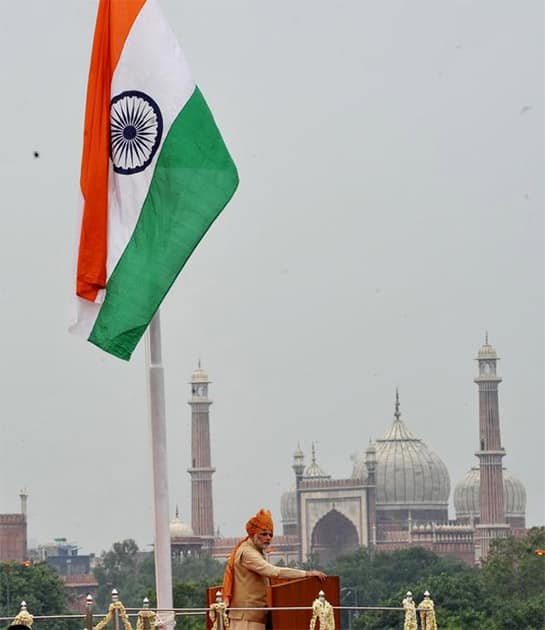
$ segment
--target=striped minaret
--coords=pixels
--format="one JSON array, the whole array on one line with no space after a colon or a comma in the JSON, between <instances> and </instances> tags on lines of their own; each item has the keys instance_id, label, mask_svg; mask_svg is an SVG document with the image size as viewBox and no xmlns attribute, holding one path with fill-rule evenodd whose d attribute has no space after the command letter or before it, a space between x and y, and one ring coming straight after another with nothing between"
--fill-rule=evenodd
<instances>
[{"instance_id":1,"label":"striped minaret","mask_svg":"<svg viewBox=\"0 0 545 630\"><path fill-rule=\"evenodd\" d=\"M508 535L510 527L506 522L504 500L502 459L505 455L505 451L501 444L498 395L498 386L502 379L497 374L496 366L498 359L495 348L488 341L488 334L486 334L485 343L480 349L477 358L479 374L474 380L479 390L479 450L475 453L479 460L480 474L480 522L475 531L476 555L477 560L485 559L488 555L490 540Z\"/></svg>"},{"instance_id":2,"label":"striped minaret","mask_svg":"<svg viewBox=\"0 0 545 630\"><path fill-rule=\"evenodd\" d=\"M214 535L212 476L215 470L211 465L210 430L209 421L209 408L212 403L208 397L208 386L210 382L199 361L197 369L193 372L191 382L191 399L189 403L191 407L191 466L188 470L191 478L192 513L192 529L197 536L213 539Z\"/></svg>"}]
</instances>

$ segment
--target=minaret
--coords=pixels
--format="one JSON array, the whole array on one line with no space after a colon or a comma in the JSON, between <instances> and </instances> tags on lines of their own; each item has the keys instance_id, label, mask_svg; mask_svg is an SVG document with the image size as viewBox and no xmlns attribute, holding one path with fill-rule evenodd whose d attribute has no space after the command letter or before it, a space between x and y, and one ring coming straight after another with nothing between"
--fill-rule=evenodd
<instances>
[{"instance_id":1,"label":"minaret","mask_svg":"<svg viewBox=\"0 0 545 630\"><path fill-rule=\"evenodd\" d=\"M302 562L302 550L303 542L302 537L301 514L301 505L300 486L302 481L305 468L304 458L304 454L300 447L299 443L293 457L293 463L292 468L295 474L296 480L296 495L297 519L298 553L298 558L299 562Z\"/></svg>"},{"instance_id":2,"label":"minaret","mask_svg":"<svg viewBox=\"0 0 545 630\"><path fill-rule=\"evenodd\" d=\"M504 501L502 460L506 452L501 445L498 396L498 385L502 380L497 374L496 364L498 359L495 348L488 343L488 333L486 333L485 342L478 352L478 375L474 380L479 390L479 450L475 453L479 460L480 474L480 524L475 528L476 560L484 559L488 556L490 539L506 537L511 527L506 523Z\"/></svg>"},{"instance_id":3,"label":"minaret","mask_svg":"<svg viewBox=\"0 0 545 630\"><path fill-rule=\"evenodd\" d=\"M377 462L375 445L370 441L365 453L365 463L367 470L367 487L366 492L367 512L368 550L373 558L376 546L376 466Z\"/></svg>"},{"instance_id":4,"label":"minaret","mask_svg":"<svg viewBox=\"0 0 545 630\"><path fill-rule=\"evenodd\" d=\"M198 368L192 373L191 386L191 399L188 403L191 407L191 449L192 463L188 471L191 477L192 515L192 528L195 535L214 539L213 499L212 492L212 474L216 471L211 465L210 433L209 422L209 408L212 403L208 398L208 376L202 368L199 359Z\"/></svg>"},{"instance_id":5,"label":"minaret","mask_svg":"<svg viewBox=\"0 0 545 630\"><path fill-rule=\"evenodd\" d=\"M27 508L28 492L26 488L25 488L21 490L19 495L21 503L21 513L25 518L25 522L27 519Z\"/></svg>"}]
</instances>

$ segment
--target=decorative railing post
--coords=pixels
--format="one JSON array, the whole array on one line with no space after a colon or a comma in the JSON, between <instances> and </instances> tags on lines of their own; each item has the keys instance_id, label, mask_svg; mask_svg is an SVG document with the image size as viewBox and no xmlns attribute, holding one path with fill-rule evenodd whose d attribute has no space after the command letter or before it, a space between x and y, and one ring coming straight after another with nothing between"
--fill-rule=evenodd
<instances>
[{"instance_id":1,"label":"decorative railing post","mask_svg":"<svg viewBox=\"0 0 545 630\"><path fill-rule=\"evenodd\" d=\"M223 613L219 615L218 624L218 630L224 630L223 610L222 612ZM221 605L219 604L223 604L222 596L222 592L218 590L216 593L216 604Z\"/></svg>"},{"instance_id":2,"label":"decorative railing post","mask_svg":"<svg viewBox=\"0 0 545 630\"><path fill-rule=\"evenodd\" d=\"M20 607L20 611L16 617L13 620L11 625L17 625L17 624L31 628L33 623L33 616L29 613L27 609L27 605L25 601L22 601Z\"/></svg>"},{"instance_id":3,"label":"decorative railing post","mask_svg":"<svg viewBox=\"0 0 545 630\"><path fill-rule=\"evenodd\" d=\"M93 598L91 594L88 594L86 598L85 617L85 630L93 630Z\"/></svg>"},{"instance_id":4,"label":"decorative railing post","mask_svg":"<svg viewBox=\"0 0 545 630\"><path fill-rule=\"evenodd\" d=\"M417 630L417 622L416 607L411 592L407 590L406 597L402 601L402 605L405 613L404 622L404 630Z\"/></svg>"},{"instance_id":5,"label":"decorative railing post","mask_svg":"<svg viewBox=\"0 0 545 630\"><path fill-rule=\"evenodd\" d=\"M156 626L156 613L149 609L149 600L146 596L143 601L143 608L139 611L137 623L136 630L153 630Z\"/></svg>"},{"instance_id":6,"label":"decorative railing post","mask_svg":"<svg viewBox=\"0 0 545 630\"><path fill-rule=\"evenodd\" d=\"M230 625L226 610L226 606L222 598L222 592L218 590L216 593L216 601L210 606L209 615L210 620L213 621L212 630L227 630Z\"/></svg>"},{"instance_id":7,"label":"decorative railing post","mask_svg":"<svg viewBox=\"0 0 545 630\"><path fill-rule=\"evenodd\" d=\"M120 630L119 619L119 609L116 605L119 601L119 595L117 589L114 588L112 591L112 604L114 605L113 612L113 630Z\"/></svg>"},{"instance_id":8,"label":"decorative railing post","mask_svg":"<svg viewBox=\"0 0 545 630\"><path fill-rule=\"evenodd\" d=\"M422 630L437 630L435 611L434 603L430 596L430 592L426 590L424 594L424 598L418 607L419 613L420 613L421 627Z\"/></svg>"},{"instance_id":9,"label":"decorative railing post","mask_svg":"<svg viewBox=\"0 0 545 630\"><path fill-rule=\"evenodd\" d=\"M112 601L109 607L106 617L97 624L94 628L94 630L103 630L107 627L109 622L112 621L114 630L121 630L121 625L123 626L123 630L132 630L132 627L130 623L125 609L122 603L119 599L118 592L115 588L112 591Z\"/></svg>"},{"instance_id":10,"label":"decorative railing post","mask_svg":"<svg viewBox=\"0 0 545 630\"><path fill-rule=\"evenodd\" d=\"M325 594L323 590L320 590L317 600L316 598L312 605L312 617L310 623L309 630L315 630L317 621L319 621L319 626L320 630L335 630L334 610L330 603L325 598Z\"/></svg>"}]
</instances>

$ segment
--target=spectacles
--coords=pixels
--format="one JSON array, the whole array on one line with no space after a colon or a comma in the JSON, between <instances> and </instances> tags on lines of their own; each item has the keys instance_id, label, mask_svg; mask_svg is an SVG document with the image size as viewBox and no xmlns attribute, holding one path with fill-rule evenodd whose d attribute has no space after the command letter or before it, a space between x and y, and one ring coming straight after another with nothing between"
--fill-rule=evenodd
<instances>
[{"instance_id":1,"label":"spectacles","mask_svg":"<svg viewBox=\"0 0 545 630\"><path fill-rule=\"evenodd\" d=\"M259 536L268 537L272 538L273 536L274 535L270 532L260 532Z\"/></svg>"}]
</instances>

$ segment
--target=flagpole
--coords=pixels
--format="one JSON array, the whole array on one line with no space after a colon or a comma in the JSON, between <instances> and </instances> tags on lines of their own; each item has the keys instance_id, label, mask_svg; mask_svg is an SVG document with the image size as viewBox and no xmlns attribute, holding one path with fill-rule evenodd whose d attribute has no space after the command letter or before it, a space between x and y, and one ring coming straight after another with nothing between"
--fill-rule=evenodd
<instances>
[{"instance_id":1,"label":"flagpole","mask_svg":"<svg viewBox=\"0 0 545 630\"><path fill-rule=\"evenodd\" d=\"M166 425L164 377L164 371L162 363L160 322L160 315L158 310L150 323L146 356L146 366L148 374L148 385L151 431L153 480L154 500L154 550L157 603L157 609L167 611L173 608L171 554L169 524L169 506ZM174 616L159 612L159 616L167 622L164 628L171 630L174 626Z\"/></svg>"}]
</instances>

